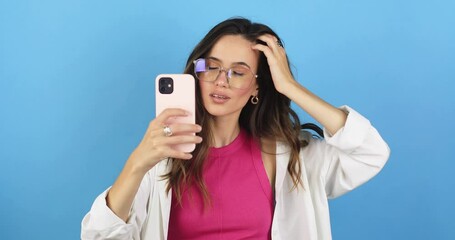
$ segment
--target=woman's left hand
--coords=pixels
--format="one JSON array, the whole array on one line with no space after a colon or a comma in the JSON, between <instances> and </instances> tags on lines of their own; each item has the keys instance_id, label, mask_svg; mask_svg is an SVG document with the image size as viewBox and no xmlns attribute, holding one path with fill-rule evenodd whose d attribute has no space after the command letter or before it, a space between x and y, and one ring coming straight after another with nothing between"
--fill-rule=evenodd
<instances>
[{"instance_id":1,"label":"woman's left hand","mask_svg":"<svg viewBox=\"0 0 455 240\"><path fill-rule=\"evenodd\" d=\"M285 50L280 43L276 37L270 34L266 34L257 38L268 45L258 44L252 45L252 49L260 51L264 53L267 59L268 64L271 72L273 82L276 90L284 95L287 88L288 90L290 85L297 84L290 71L287 59Z\"/></svg>"},{"instance_id":2,"label":"woman's left hand","mask_svg":"<svg viewBox=\"0 0 455 240\"><path fill-rule=\"evenodd\" d=\"M279 45L278 39L274 36L270 34L265 34L257 38L268 45L258 44L254 44L251 49L260 51L265 54L271 73L274 85L277 91L286 96L326 128L330 134L334 134L345 125L347 114L341 110L334 107L323 100L298 83L292 76L287 59L285 49Z\"/></svg>"}]
</instances>

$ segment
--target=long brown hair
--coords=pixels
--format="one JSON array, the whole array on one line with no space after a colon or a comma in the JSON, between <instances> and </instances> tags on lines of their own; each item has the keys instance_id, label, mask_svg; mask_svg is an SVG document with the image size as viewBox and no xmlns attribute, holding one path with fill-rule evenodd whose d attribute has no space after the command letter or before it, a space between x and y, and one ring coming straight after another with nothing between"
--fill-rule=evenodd
<instances>
[{"instance_id":1,"label":"long brown hair","mask_svg":"<svg viewBox=\"0 0 455 240\"><path fill-rule=\"evenodd\" d=\"M300 148L306 146L307 142L299 140L300 128L300 122L298 116L290 107L290 99L276 90L273 83L269 67L265 55L260 51L257 76L259 103L255 105L249 102L242 109L239 119L240 127L247 131L255 139L274 139L286 143L290 148L290 160L287 169L292 179L295 188L302 184L301 173L301 165L299 159ZM196 92L196 120L203 128L199 135L205 140L198 145L193 153L193 159L189 161L173 159L170 172L164 175L164 178L169 180L167 187L167 192L172 188L179 203L181 203L183 188L191 184L196 184L203 195L205 204L211 201L202 175L204 164L212 138L210 116L203 104L199 86L197 83ZM232 18L215 25L194 49L188 58L184 72L193 75L194 60L205 57L220 38L227 35L239 35L252 42L266 44L257 38L264 34L271 34L280 39L274 31L266 25L255 23L243 18Z\"/></svg>"}]
</instances>

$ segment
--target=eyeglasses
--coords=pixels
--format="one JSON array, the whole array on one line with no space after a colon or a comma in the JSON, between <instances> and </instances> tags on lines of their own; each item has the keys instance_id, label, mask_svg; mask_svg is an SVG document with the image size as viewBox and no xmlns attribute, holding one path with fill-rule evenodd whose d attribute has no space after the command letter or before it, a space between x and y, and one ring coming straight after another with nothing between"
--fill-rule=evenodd
<instances>
[{"instance_id":1,"label":"eyeglasses","mask_svg":"<svg viewBox=\"0 0 455 240\"><path fill-rule=\"evenodd\" d=\"M201 58L194 61L194 73L198 79L207 82L213 82L217 80L223 70L226 75L227 82L230 87L240 89L244 89L249 88L251 84L253 79L257 77L250 68L244 65L240 64L235 65L228 69L224 69L219 62L211 59L205 59Z\"/></svg>"}]
</instances>

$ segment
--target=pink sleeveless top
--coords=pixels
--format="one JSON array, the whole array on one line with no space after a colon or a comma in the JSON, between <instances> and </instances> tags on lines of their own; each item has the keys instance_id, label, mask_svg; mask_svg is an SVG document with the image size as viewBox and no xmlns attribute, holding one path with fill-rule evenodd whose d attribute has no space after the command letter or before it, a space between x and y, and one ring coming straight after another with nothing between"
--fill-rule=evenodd
<instances>
[{"instance_id":1,"label":"pink sleeveless top","mask_svg":"<svg viewBox=\"0 0 455 240\"><path fill-rule=\"evenodd\" d=\"M203 198L195 185L184 190L181 207L173 197L171 209L168 236L168 240L193 239L259 239L264 240L271 239L270 232L273 214L273 193L261 157L261 152L258 145L243 129L232 143L220 148L210 148L203 174L204 179L213 205L204 208Z\"/></svg>"}]
</instances>

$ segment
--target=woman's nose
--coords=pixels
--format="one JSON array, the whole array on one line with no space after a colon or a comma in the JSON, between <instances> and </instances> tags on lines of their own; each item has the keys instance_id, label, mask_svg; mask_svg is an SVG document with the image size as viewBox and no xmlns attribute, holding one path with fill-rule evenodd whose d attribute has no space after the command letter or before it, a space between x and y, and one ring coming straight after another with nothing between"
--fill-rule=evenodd
<instances>
[{"instance_id":1,"label":"woman's nose","mask_svg":"<svg viewBox=\"0 0 455 240\"><path fill-rule=\"evenodd\" d=\"M225 70L221 70L218 75L215 81L215 85L217 86L224 87L228 87L228 83L227 74Z\"/></svg>"}]
</instances>

